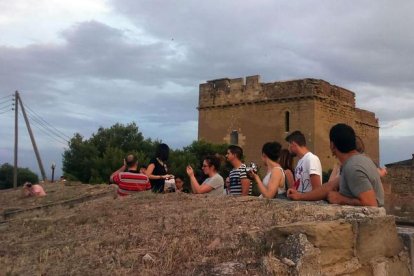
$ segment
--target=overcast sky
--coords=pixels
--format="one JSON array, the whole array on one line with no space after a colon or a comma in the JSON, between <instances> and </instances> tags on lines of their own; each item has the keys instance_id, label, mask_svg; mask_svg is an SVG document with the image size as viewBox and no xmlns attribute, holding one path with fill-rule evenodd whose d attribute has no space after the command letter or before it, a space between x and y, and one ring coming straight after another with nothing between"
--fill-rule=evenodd
<instances>
[{"instance_id":1,"label":"overcast sky","mask_svg":"<svg viewBox=\"0 0 414 276\"><path fill-rule=\"evenodd\" d=\"M0 1L0 163L13 163L14 116L9 95L18 90L32 117L39 121L33 128L48 175L52 161L57 163L57 175L61 174L61 156L65 147L63 140L78 132L87 138L101 126L108 127L117 122L126 124L135 121L145 137L162 140L174 148L182 148L197 138L197 121L198 85L207 80L226 77L234 78L260 74L263 82L269 82L303 78L320 78L356 92L357 106L375 112L380 122L380 144L382 164L411 158L414 148L414 72L414 1L304 1L273 1L267 0L235 1L79 0L63 1L57 0L37 0L35 5L29 0ZM39 172L28 135L20 116L19 165ZM38 124L44 123L37 116L41 117L60 131L60 136L44 134Z\"/></svg>"}]
</instances>

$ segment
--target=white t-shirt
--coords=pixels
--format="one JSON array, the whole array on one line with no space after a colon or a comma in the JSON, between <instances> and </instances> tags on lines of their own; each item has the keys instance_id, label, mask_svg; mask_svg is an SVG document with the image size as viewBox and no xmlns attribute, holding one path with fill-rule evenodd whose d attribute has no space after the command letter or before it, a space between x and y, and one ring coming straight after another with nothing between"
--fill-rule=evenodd
<instances>
[{"instance_id":1,"label":"white t-shirt","mask_svg":"<svg viewBox=\"0 0 414 276\"><path fill-rule=\"evenodd\" d=\"M314 174L320 176L322 186L322 168L321 163L318 157L312 153L308 152L299 160L295 169L295 181L294 186L299 192L304 193L312 191L312 185L310 179L310 175Z\"/></svg>"}]
</instances>

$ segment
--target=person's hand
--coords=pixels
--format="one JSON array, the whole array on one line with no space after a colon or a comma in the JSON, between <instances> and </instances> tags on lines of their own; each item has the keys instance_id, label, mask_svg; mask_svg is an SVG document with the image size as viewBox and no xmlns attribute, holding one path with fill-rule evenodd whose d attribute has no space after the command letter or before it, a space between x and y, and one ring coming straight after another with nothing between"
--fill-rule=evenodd
<instances>
[{"instance_id":1,"label":"person's hand","mask_svg":"<svg viewBox=\"0 0 414 276\"><path fill-rule=\"evenodd\" d=\"M383 177L387 175L387 173L388 173L386 168L378 168L378 171L380 175L380 177Z\"/></svg>"},{"instance_id":2,"label":"person's hand","mask_svg":"<svg viewBox=\"0 0 414 276\"><path fill-rule=\"evenodd\" d=\"M190 177L194 176L194 172L192 167L189 165L186 167L186 171L189 177Z\"/></svg>"},{"instance_id":3,"label":"person's hand","mask_svg":"<svg viewBox=\"0 0 414 276\"><path fill-rule=\"evenodd\" d=\"M341 201L341 197L342 197L340 193L335 191L330 191L327 196L327 199L329 203L334 204L340 204L342 200Z\"/></svg>"},{"instance_id":4,"label":"person's hand","mask_svg":"<svg viewBox=\"0 0 414 276\"><path fill-rule=\"evenodd\" d=\"M171 174L167 174L163 176L165 177L164 178L168 180L171 179L175 178L173 177L175 176Z\"/></svg>"},{"instance_id":5,"label":"person's hand","mask_svg":"<svg viewBox=\"0 0 414 276\"><path fill-rule=\"evenodd\" d=\"M247 172L249 178L252 179L256 180L256 182L259 177L257 173L252 169Z\"/></svg>"},{"instance_id":6,"label":"person's hand","mask_svg":"<svg viewBox=\"0 0 414 276\"><path fill-rule=\"evenodd\" d=\"M293 188L289 188L287 192L287 197L293 200L301 200L301 198L302 194L297 191L297 190Z\"/></svg>"}]
</instances>

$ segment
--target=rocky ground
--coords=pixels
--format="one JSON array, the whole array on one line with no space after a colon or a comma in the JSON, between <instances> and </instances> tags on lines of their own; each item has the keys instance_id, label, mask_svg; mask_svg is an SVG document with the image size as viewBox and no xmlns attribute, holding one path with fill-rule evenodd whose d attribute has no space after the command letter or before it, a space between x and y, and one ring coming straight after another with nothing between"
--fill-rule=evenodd
<instances>
[{"instance_id":1,"label":"rocky ground","mask_svg":"<svg viewBox=\"0 0 414 276\"><path fill-rule=\"evenodd\" d=\"M177 193L173 194L156 195L150 192L145 192L123 198L114 198L110 188L106 185L76 185L50 184L45 188L49 196L39 199L21 198L17 191L1 191L0 196L0 212L4 213L0 224L0 274L5 275L230 275L315 275L338 275L346 273L350 275L372 275L376 271L397 272L401 275L409 275L406 252L397 237L393 218L386 216L383 208L359 208L334 206L323 203L309 203L278 200L266 200L250 197L230 197L214 198ZM368 241L379 245L367 248ZM8 216L14 209L21 212ZM33 209L46 204L48 208ZM78 201L82 197L87 197L87 201Z\"/></svg>"}]
</instances>

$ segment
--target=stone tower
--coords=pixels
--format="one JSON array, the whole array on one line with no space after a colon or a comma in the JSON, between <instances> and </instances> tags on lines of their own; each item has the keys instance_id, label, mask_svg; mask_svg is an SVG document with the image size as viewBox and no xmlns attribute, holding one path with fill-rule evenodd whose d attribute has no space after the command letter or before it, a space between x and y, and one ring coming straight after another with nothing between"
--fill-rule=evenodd
<instances>
[{"instance_id":1,"label":"stone tower","mask_svg":"<svg viewBox=\"0 0 414 276\"><path fill-rule=\"evenodd\" d=\"M365 144L366 153L378 164L379 160L379 131L378 120L372 112L356 108L355 103L355 94L348 90L331 84L323 80L313 79L306 79L268 83L260 83L260 76L256 75L243 78L230 79L226 78L208 81L199 86L199 109L198 139L214 143L222 143L237 144L243 148L247 161L260 162L261 148L264 143L270 141L278 141L286 148L285 136L295 130L300 130L305 134L308 148L320 157L324 171L330 169L337 160L332 157L329 147L329 131L332 126L338 123L345 123L351 125L362 139Z\"/></svg>"}]
</instances>

